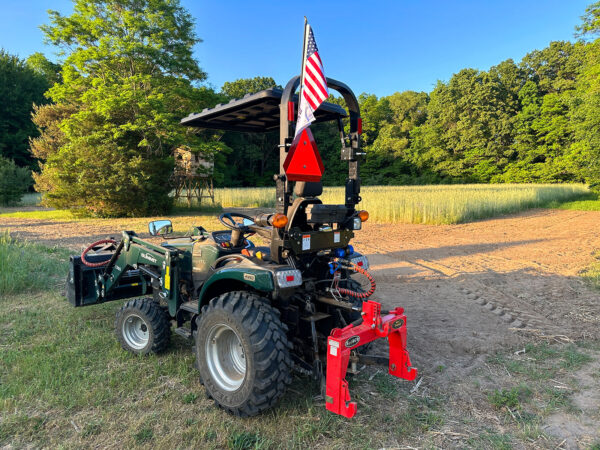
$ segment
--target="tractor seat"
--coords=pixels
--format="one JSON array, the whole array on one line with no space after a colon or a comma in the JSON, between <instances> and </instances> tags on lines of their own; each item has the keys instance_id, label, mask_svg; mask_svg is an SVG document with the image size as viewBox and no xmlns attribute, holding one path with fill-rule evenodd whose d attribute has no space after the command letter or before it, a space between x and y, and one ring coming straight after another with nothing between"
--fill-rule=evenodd
<instances>
[{"instance_id":1,"label":"tractor seat","mask_svg":"<svg viewBox=\"0 0 600 450\"><path fill-rule=\"evenodd\" d=\"M322 195L323 191L323 186L321 182L296 182L294 188L294 193L297 197L306 198L314 198Z\"/></svg>"}]
</instances>

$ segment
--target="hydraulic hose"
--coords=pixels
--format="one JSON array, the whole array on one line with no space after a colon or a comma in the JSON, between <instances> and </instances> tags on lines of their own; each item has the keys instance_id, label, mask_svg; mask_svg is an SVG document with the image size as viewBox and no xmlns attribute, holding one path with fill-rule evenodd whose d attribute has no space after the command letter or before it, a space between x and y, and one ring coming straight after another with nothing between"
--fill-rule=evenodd
<instances>
[{"instance_id":1,"label":"hydraulic hose","mask_svg":"<svg viewBox=\"0 0 600 450\"><path fill-rule=\"evenodd\" d=\"M376 284L374 278L364 269L352 263L348 263L348 267L354 271L363 275L368 279L371 285L370 289L366 292L363 293L344 288L338 288L338 291L342 294L352 296L361 299L365 299L371 296L374 292L376 288Z\"/></svg>"},{"instance_id":2,"label":"hydraulic hose","mask_svg":"<svg viewBox=\"0 0 600 450\"><path fill-rule=\"evenodd\" d=\"M105 239L93 243L89 245L86 249L84 249L81 255L81 260L83 264L87 266L92 268L101 267L108 264L110 260L110 258L105 261L94 263L87 261L85 258L88 252L98 245L105 244L117 244L116 240L110 239Z\"/></svg>"}]
</instances>

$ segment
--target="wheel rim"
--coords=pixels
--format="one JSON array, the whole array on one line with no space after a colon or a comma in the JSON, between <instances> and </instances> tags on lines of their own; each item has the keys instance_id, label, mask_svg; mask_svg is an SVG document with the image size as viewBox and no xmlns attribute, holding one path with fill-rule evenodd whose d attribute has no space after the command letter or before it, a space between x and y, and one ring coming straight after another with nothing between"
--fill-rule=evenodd
<instances>
[{"instance_id":1,"label":"wheel rim","mask_svg":"<svg viewBox=\"0 0 600 450\"><path fill-rule=\"evenodd\" d=\"M140 316L133 314L127 316L123 322L122 331L123 336L127 344L134 349L143 349L148 344L149 338L149 328L145 321Z\"/></svg>"},{"instance_id":2,"label":"wheel rim","mask_svg":"<svg viewBox=\"0 0 600 450\"><path fill-rule=\"evenodd\" d=\"M208 333L205 345L206 360L208 369L213 379L221 389L228 391L236 391L242 384L246 375L246 360L241 340L235 331L227 325L223 324L217 324L211 328Z\"/></svg>"}]
</instances>

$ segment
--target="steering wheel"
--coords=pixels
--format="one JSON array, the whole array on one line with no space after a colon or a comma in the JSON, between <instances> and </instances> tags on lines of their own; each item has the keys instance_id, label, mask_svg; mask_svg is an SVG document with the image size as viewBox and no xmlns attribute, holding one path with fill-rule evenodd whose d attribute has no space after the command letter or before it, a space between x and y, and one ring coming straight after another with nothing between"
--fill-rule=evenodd
<instances>
[{"instance_id":1,"label":"steering wheel","mask_svg":"<svg viewBox=\"0 0 600 450\"><path fill-rule=\"evenodd\" d=\"M243 222L235 222L234 218L239 218L248 220L254 223L254 219L249 216L243 214L237 213L222 213L218 218L221 223L228 228L233 230L238 228L240 231L244 231L248 230L248 226L243 224Z\"/></svg>"},{"instance_id":2,"label":"steering wheel","mask_svg":"<svg viewBox=\"0 0 600 450\"><path fill-rule=\"evenodd\" d=\"M253 223L255 222L252 217L243 214L237 213L221 213L218 218L221 224L228 228L232 230L231 237L231 243L233 247L237 247L241 243L243 235L252 236L255 232L250 230L248 225L244 225L243 222L236 222L233 218L239 218L248 220Z\"/></svg>"}]
</instances>

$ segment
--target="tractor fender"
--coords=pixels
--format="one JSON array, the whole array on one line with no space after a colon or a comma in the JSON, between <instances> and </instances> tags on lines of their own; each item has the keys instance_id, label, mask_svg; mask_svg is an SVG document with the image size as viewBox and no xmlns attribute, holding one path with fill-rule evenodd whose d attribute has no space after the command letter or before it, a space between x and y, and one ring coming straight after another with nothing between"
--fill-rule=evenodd
<instances>
[{"instance_id":1,"label":"tractor fender","mask_svg":"<svg viewBox=\"0 0 600 450\"><path fill-rule=\"evenodd\" d=\"M198 295L198 299L199 309L211 299L225 292L239 290L248 290L260 292L273 292L274 287L273 275L271 271L255 267L241 266L235 267L224 267L214 272L206 281L202 286Z\"/></svg>"}]
</instances>

